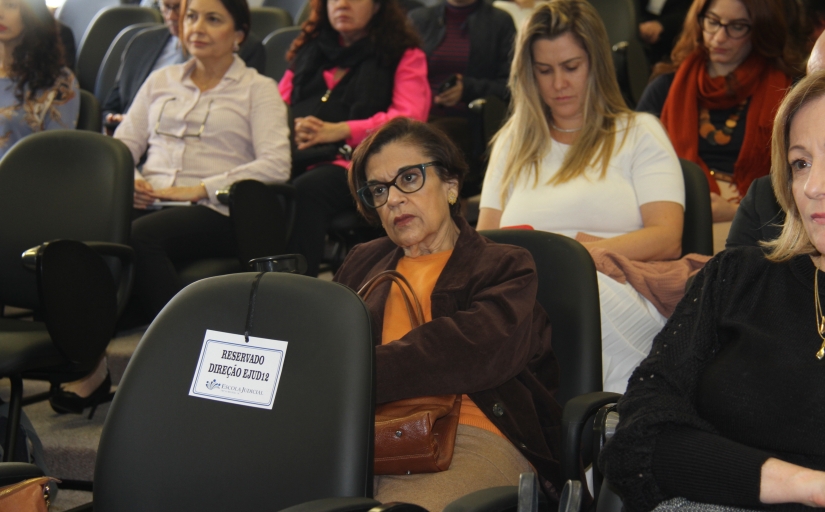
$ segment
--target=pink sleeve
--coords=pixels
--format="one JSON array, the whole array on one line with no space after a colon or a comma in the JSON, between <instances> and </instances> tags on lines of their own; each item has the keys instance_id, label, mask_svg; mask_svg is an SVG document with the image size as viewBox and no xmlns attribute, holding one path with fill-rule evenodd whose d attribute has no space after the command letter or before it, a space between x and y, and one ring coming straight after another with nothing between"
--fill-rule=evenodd
<instances>
[{"instance_id":1,"label":"pink sleeve","mask_svg":"<svg viewBox=\"0 0 825 512\"><path fill-rule=\"evenodd\" d=\"M431 93L429 83L426 56L422 50L415 48L407 50L403 55L395 72L392 104L386 112L380 112L366 119L360 120L347 121L352 135L346 140L350 146L354 147L362 141L370 133L394 117L404 116L421 121L427 121L431 103ZM282 84L288 78L285 74Z\"/></svg>"},{"instance_id":2,"label":"pink sleeve","mask_svg":"<svg viewBox=\"0 0 825 512\"><path fill-rule=\"evenodd\" d=\"M278 88L281 96L283 100L287 105L291 105L291 97L293 85L293 80L294 74L292 70L288 69L285 73L281 80L278 84Z\"/></svg>"}]
</instances>

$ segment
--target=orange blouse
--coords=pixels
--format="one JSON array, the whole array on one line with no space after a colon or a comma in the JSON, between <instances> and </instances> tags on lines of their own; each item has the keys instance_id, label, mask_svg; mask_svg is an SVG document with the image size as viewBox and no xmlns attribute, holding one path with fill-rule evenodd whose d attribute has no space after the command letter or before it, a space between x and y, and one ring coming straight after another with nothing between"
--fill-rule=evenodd
<instances>
[{"instance_id":1,"label":"orange blouse","mask_svg":"<svg viewBox=\"0 0 825 512\"><path fill-rule=\"evenodd\" d=\"M432 320L431 303L431 295L437 281L452 253L452 249L415 258L403 257L397 264L396 270L404 276L410 283L421 304L426 323ZM382 336L382 345L400 339L412 328L405 304L400 291L397 286L393 285L388 296L384 311L384 318ZM485 415L471 399L467 394L463 395L459 419L460 424L474 426L505 437Z\"/></svg>"}]
</instances>

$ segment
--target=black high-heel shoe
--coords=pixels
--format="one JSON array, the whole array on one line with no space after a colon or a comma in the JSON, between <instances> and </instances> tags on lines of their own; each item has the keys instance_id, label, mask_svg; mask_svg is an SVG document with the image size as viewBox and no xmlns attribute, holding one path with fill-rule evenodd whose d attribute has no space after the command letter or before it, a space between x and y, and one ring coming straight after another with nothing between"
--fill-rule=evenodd
<instances>
[{"instance_id":1,"label":"black high-heel shoe","mask_svg":"<svg viewBox=\"0 0 825 512\"><path fill-rule=\"evenodd\" d=\"M60 414L66 413L81 414L86 407L92 407L88 419L92 419L98 405L109 398L112 382L109 371L103 382L87 397L82 397L72 392L68 392L61 389L51 395L49 399L49 403L54 411Z\"/></svg>"}]
</instances>

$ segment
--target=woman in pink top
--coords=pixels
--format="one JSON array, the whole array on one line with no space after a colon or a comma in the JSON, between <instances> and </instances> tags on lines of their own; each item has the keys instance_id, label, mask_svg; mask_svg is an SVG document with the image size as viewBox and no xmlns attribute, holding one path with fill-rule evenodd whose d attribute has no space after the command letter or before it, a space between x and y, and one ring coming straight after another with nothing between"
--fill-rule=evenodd
<instances>
[{"instance_id":1,"label":"woman in pink top","mask_svg":"<svg viewBox=\"0 0 825 512\"><path fill-rule=\"evenodd\" d=\"M282 97L291 106L297 149L293 176L298 195L298 209L290 249L306 256L309 275L317 275L329 223L336 216L356 209L348 190L346 171L349 163L341 156L328 156L310 166L308 172L298 167L309 153L336 154L335 149L346 144L354 148L372 131L394 117L403 116L426 121L430 104L430 91L427 79L426 55L419 49L420 43L396 0L313 0L313 10L287 55L291 65L279 84Z\"/></svg>"}]
</instances>

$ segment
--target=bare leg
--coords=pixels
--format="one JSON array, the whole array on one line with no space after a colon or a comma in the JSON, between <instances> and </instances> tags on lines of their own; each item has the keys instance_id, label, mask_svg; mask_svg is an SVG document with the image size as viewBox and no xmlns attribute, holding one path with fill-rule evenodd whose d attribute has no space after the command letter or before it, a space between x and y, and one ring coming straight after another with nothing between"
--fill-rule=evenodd
<instances>
[{"instance_id":1,"label":"bare leg","mask_svg":"<svg viewBox=\"0 0 825 512\"><path fill-rule=\"evenodd\" d=\"M62 388L65 391L74 393L82 398L88 397L102 384L105 379L108 372L107 358L104 352L97 365L93 371L81 379L64 385Z\"/></svg>"}]
</instances>

